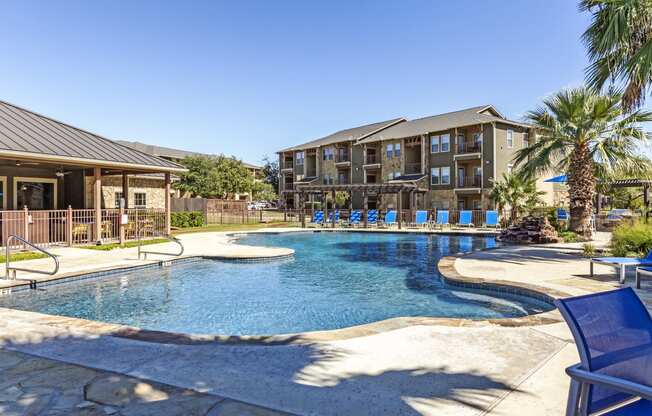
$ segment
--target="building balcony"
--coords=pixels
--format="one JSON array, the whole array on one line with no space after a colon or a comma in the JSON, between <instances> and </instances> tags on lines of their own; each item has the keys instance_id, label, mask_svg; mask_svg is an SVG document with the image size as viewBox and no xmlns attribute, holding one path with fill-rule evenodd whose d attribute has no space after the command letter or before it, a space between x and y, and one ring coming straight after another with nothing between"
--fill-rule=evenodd
<instances>
[{"instance_id":1,"label":"building balcony","mask_svg":"<svg viewBox=\"0 0 652 416\"><path fill-rule=\"evenodd\" d=\"M339 153L335 155L335 164L336 166L341 167L350 166L351 161L348 152L344 153Z\"/></svg>"},{"instance_id":2,"label":"building balcony","mask_svg":"<svg viewBox=\"0 0 652 416\"><path fill-rule=\"evenodd\" d=\"M463 154L482 153L482 143L480 142L464 141L466 142L459 142L457 145L457 154Z\"/></svg>"},{"instance_id":3,"label":"building balcony","mask_svg":"<svg viewBox=\"0 0 652 416\"><path fill-rule=\"evenodd\" d=\"M380 156L375 154L367 154L365 159L364 162L364 168L369 169L378 169L380 168L381 160Z\"/></svg>"},{"instance_id":4,"label":"building balcony","mask_svg":"<svg viewBox=\"0 0 652 416\"><path fill-rule=\"evenodd\" d=\"M284 171L292 171L294 167L294 165L293 161L284 161L281 170Z\"/></svg>"},{"instance_id":5,"label":"building balcony","mask_svg":"<svg viewBox=\"0 0 652 416\"><path fill-rule=\"evenodd\" d=\"M422 166L420 162L413 162L411 163L405 163L405 174L418 174L422 173Z\"/></svg>"},{"instance_id":6,"label":"building balcony","mask_svg":"<svg viewBox=\"0 0 652 416\"><path fill-rule=\"evenodd\" d=\"M458 177L456 183L456 189L482 188L482 175L471 175L473 176Z\"/></svg>"}]
</instances>

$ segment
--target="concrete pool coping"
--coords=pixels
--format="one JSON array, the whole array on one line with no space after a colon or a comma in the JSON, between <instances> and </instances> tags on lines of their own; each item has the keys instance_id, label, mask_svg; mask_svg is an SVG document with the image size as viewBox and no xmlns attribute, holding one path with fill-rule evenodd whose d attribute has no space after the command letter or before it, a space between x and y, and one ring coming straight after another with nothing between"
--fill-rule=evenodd
<instances>
[{"instance_id":1,"label":"concrete pool coping","mask_svg":"<svg viewBox=\"0 0 652 416\"><path fill-rule=\"evenodd\" d=\"M497 326L510 327L543 325L561 322L561 317L555 309L545 312L517 318L504 318L481 320L458 318L420 317L397 317L355 326L330 330L274 335L250 335L188 334L144 329L125 325L4 308L0 308L2 316L16 314L29 314L29 319L37 323L63 328L74 328L81 329L93 335L105 335L163 344L198 345L211 343L230 344L279 345L308 343L352 339L418 325L427 326L471 327ZM456 259L474 252L468 252L442 258L437 267L445 282L454 286L525 296L549 303L558 298L570 295L550 288L516 282L500 281L467 277L458 273L454 266ZM292 256L294 251L290 250L271 256L226 256L190 255L170 260L156 260L134 266L101 268L87 271L64 274L40 281L37 285L50 285L78 279L98 277L108 274L120 274L145 268L158 267L166 267L177 262L197 261L203 259L234 261L271 261ZM233 244L237 236L251 234L251 232L226 233L228 244ZM13 289L29 290L29 282L2 291L6 294ZM270 233L277 234L292 232L315 232L309 230L275 230ZM269 233L262 230L255 233ZM479 234L467 234L475 237Z\"/></svg>"}]
</instances>

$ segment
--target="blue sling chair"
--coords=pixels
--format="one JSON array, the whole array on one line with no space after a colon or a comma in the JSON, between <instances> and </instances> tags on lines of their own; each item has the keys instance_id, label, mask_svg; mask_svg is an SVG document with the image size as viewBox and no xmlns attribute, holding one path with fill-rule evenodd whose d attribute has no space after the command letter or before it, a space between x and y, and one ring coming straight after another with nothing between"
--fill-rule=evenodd
<instances>
[{"instance_id":1,"label":"blue sling chair","mask_svg":"<svg viewBox=\"0 0 652 416\"><path fill-rule=\"evenodd\" d=\"M566 412L567 416L585 416L605 411L604 415L615 416L652 415L652 319L646 308L632 288L628 287L611 291L556 300L555 303L570 328L578 350L581 362L566 369L566 373L571 377L571 383Z\"/></svg>"},{"instance_id":2,"label":"blue sling chair","mask_svg":"<svg viewBox=\"0 0 652 416\"><path fill-rule=\"evenodd\" d=\"M499 219L498 212L494 210L489 210L491 211L486 211L485 216L485 227L493 227L498 228L499 224Z\"/></svg>"},{"instance_id":3,"label":"blue sling chair","mask_svg":"<svg viewBox=\"0 0 652 416\"><path fill-rule=\"evenodd\" d=\"M349 226L355 226L360 224L362 218L362 214L361 211L356 210L351 212L348 223Z\"/></svg>"},{"instance_id":4,"label":"blue sling chair","mask_svg":"<svg viewBox=\"0 0 652 416\"><path fill-rule=\"evenodd\" d=\"M339 210L336 210L335 213L335 221L336 225L338 223L340 218L340 214ZM328 215L328 223L333 223L333 211L330 211Z\"/></svg>"},{"instance_id":5,"label":"blue sling chair","mask_svg":"<svg viewBox=\"0 0 652 416\"><path fill-rule=\"evenodd\" d=\"M375 210L368 210L367 215L367 224L370 225L377 225L378 221L378 211L374 209Z\"/></svg>"},{"instance_id":6,"label":"blue sling chair","mask_svg":"<svg viewBox=\"0 0 652 416\"><path fill-rule=\"evenodd\" d=\"M393 210L386 212L385 217L384 222L383 222L385 226L391 226L397 224L397 212Z\"/></svg>"},{"instance_id":7,"label":"blue sling chair","mask_svg":"<svg viewBox=\"0 0 652 416\"><path fill-rule=\"evenodd\" d=\"M415 219L414 226L419 227L424 227L427 225L428 221L428 211L422 210L417 210L415 214Z\"/></svg>"},{"instance_id":8,"label":"blue sling chair","mask_svg":"<svg viewBox=\"0 0 652 416\"><path fill-rule=\"evenodd\" d=\"M462 210L464 211L460 211L459 218L458 226L464 226L473 227L472 218L472 211L468 210Z\"/></svg>"},{"instance_id":9,"label":"blue sling chair","mask_svg":"<svg viewBox=\"0 0 652 416\"><path fill-rule=\"evenodd\" d=\"M449 225L449 211L447 210L439 210L437 211L436 220L436 225L440 226L443 230L443 225Z\"/></svg>"},{"instance_id":10,"label":"blue sling chair","mask_svg":"<svg viewBox=\"0 0 652 416\"><path fill-rule=\"evenodd\" d=\"M324 220L324 212L320 210L321 211L315 211L314 215L311 222L315 224L323 224Z\"/></svg>"}]
</instances>

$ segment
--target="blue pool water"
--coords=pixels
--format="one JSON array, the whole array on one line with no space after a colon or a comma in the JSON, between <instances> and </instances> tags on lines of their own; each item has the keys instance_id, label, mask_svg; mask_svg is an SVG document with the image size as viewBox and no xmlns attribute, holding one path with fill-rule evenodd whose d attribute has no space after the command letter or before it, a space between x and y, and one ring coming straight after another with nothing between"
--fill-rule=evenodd
<instances>
[{"instance_id":1,"label":"blue pool water","mask_svg":"<svg viewBox=\"0 0 652 416\"><path fill-rule=\"evenodd\" d=\"M494 246L496 241L491 238L369 233L342 233L323 232L274 235L250 234L240 238L239 244L288 247L297 250L294 257L269 262L241 263L206 260L48 286L0 298L0 306L130 325L149 329L180 332L243 335L277 334L341 328L401 316L457 317L479 319L522 316L551 309L551 305L528 298L486 291L460 289L443 283L435 268L439 259L446 254Z\"/></svg>"}]
</instances>

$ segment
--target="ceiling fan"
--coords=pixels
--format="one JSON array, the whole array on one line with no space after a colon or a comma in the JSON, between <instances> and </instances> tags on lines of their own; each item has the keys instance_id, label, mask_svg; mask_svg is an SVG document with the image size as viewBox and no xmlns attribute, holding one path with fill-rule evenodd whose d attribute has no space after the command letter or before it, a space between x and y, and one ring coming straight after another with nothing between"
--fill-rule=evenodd
<instances>
[{"instance_id":1,"label":"ceiling fan","mask_svg":"<svg viewBox=\"0 0 652 416\"><path fill-rule=\"evenodd\" d=\"M73 172L69 171L65 171L62 169L60 169L56 171L55 174L58 178L62 178L71 173Z\"/></svg>"}]
</instances>

